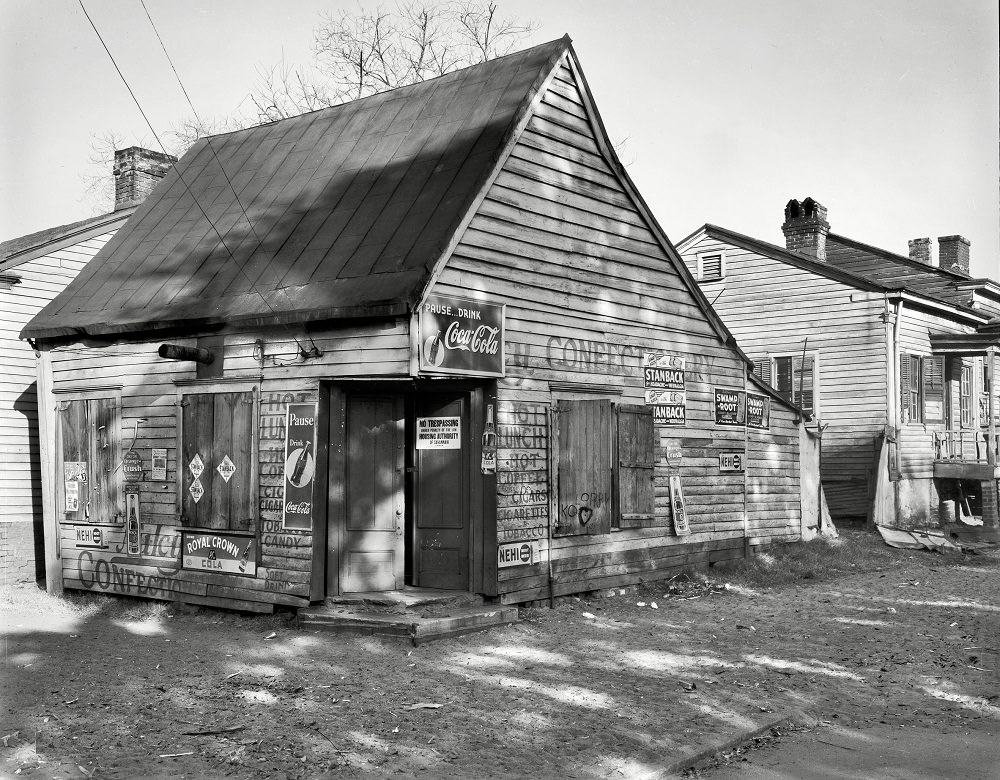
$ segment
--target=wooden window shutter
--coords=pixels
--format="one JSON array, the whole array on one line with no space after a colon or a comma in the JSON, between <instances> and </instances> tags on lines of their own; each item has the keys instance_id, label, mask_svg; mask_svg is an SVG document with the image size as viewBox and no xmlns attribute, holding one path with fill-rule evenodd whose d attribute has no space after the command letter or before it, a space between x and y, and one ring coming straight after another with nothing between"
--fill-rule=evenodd
<instances>
[{"instance_id":1,"label":"wooden window shutter","mask_svg":"<svg viewBox=\"0 0 1000 780\"><path fill-rule=\"evenodd\" d=\"M902 417L902 422L907 422L914 421L914 405L912 397L913 370L913 365L912 356L904 353L900 357L899 375L900 379L900 409Z\"/></svg>"},{"instance_id":2,"label":"wooden window shutter","mask_svg":"<svg viewBox=\"0 0 1000 780\"><path fill-rule=\"evenodd\" d=\"M558 434L557 493L557 516L552 533L558 536L607 534L611 528L612 469L612 428L614 417L613 404L608 400L560 401L556 408Z\"/></svg>"},{"instance_id":3,"label":"wooden window shutter","mask_svg":"<svg viewBox=\"0 0 1000 780\"><path fill-rule=\"evenodd\" d=\"M121 423L117 401L109 398L65 401L61 411L62 458L64 473L58 476L62 484L62 510L66 519L72 522L110 523L121 522L124 513L119 503L120 461L120 433ZM85 481L76 479L79 503L76 510L66 510L66 470L68 464L81 464Z\"/></svg>"},{"instance_id":4,"label":"wooden window shutter","mask_svg":"<svg viewBox=\"0 0 1000 780\"><path fill-rule=\"evenodd\" d=\"M808 355L803 359L796 360L800 368L800 375L793 378L795 385L793 389L801 409L809 414L815 410L815 373L814 369L815 361L813 355Z\"/></svg>"},{"instance_id":5,"label":"wooden window shutter","mask_svg":"<svg viewBox=\"0 0 1000 780\"><path fill-rule=\"evenodd\" d=\"M945 423L945 357L940 355L923 357L922 362L922 385L924 416L924 423Z\"/></svg>"},{"instance_id":6,"label":"wooden window shutter","mask_svg":"<svg viewBox=\"0 0 1000 780\"><path fill-rule=\"evenodd\" d=\"M787 357L779 357L774 360L775 385L773 385L778 395L789 402L793 402L793 370L792 359Z\"/></svg>"},{"instance_id":7,"label":"wooden window shutter","mask_svg":"<svg viewBox=\"0 0 1000 780\"><path fill-rule=\"evenodd\" d=\"M656 524L654 472L655 460L655 432L651 407L630 405L617 407L618 480L618 524L620 528L650 527Z\"/></svg>"},{"instance_id":8,"label":"wooden window shutter","mask_svg":"<svg viewBox=\"0 0 1000 780\"><path fill-rule=\"evenodd\" d=\"M763 358L757 358L753 360L754 374L762 381L769 385L772 385L772 368L770 358L765 357Z\"/></svg>"},{"instance_id":9,"label":"wooden window shutter","mask_svg":"<svg viewBox=\"0 0 1000 780\"><path fill-rule=\"evenodd\" d=\"M253 393L247 392L194 394L186 396L182 404L182 462L178 465L183 474L182 491L182 523L188 526L246 531L252 527L255 498L252 494L253 414ZM197 501L191 489L196 479L190 466L197 459L201 462L202 472L199 478L201 494ZM228 458L235 468L228 482L217 468Z\"/></svg>"}]
</instances>

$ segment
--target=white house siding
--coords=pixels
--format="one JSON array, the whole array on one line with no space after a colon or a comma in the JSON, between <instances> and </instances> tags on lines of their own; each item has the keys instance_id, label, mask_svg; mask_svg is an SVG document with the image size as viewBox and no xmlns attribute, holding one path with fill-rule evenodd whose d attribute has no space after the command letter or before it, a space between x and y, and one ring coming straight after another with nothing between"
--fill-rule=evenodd
<instances>
[{"instance_id":1,"label":"white house siding","mask_svg":"<svg viewBox=\"0 0 1000 780\"><path fill-rule=\"evenodd\" d=\"M696 272L698 254L725 253L725 277L719 281L703 282L701 287L745 352L752 358L806 351L819 353L819 421L827 427L823 435L821 472L825 492L833 517L866 516L870 504L877 451L877 440L886 426L886 339L883 318L884 302L881 294L860 291L845 284L706 236L684 249L684 259L691 271Z\"/></svg>"},{"instance_id":2,"label":"white house siding","mask_svg":"<svg viewBox=\"0 0 1000 780\"><path fill-rule=\"evenodd\" d=\"M101 235L4 269L22 277L20 282L0 292L0 441L0 582L33 581L42 575L41 487L36 388L36 358L30 346L18 338L18 334L31 318L67 285L116 231Z\"/></svg>"}]
</instances>

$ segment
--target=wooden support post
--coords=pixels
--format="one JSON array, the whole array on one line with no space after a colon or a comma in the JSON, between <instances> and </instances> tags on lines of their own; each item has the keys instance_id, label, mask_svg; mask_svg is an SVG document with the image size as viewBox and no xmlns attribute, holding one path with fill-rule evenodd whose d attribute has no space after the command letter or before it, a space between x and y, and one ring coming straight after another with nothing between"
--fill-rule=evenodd
<instances>
[{"instance_id":1,"label":"wooden support post","mask_svg":"<svg viewBox=\"0 0 1000 780\"><path fill-rule=\"evenodd\" d=\"M49 594L60 595L63 591L62 566L60 556L60 539L59 516L56 500L57 493L55 459L57 448L58 423L52 388L51 359L47 349L36 350L37 394L42 492L43 524L46 588Z\"/></svg>"}]
</instances>

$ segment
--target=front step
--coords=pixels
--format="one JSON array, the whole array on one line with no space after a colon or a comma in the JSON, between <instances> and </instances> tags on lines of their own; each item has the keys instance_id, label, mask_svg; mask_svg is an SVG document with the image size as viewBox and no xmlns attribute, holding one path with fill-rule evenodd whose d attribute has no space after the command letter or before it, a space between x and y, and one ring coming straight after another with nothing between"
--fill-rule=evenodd
<instances>
[{"instance_id":1,"label":"front step","mask_svg":"<svg viewBox=\"0 0 1000 780\"><path fill-rule=\"evenodd\" d=\"M298 610L298 625L332 632L407 637L416 645L429 641L473 632L518 622L517 606L482 604L482 598L472 594L450 591L437 592L409 589L384 593L354 594L328 599L325 604Z\"/></svg>"}]
</instances>

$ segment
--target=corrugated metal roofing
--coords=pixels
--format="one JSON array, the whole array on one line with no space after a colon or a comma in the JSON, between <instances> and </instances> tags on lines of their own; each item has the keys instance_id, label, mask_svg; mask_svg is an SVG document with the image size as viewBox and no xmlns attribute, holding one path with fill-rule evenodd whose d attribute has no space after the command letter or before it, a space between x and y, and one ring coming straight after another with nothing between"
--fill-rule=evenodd
<instances>
[{"instance_id":1,"label":"corrugated metal roofing","mask_svg":"<svg viewBox=\"0 0 1000 780\"><path fill-rule=\"evenodd\" d=\"M516 124L543 81L570 46L568 37L420 83L275 123L198 141L82 273L25 328L21 337L42 338L117 334L196 324L306 320L335 317L403 314L419 295L435 265L490 173Z\"/></svg>"}]
</instances>

